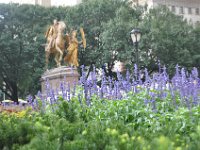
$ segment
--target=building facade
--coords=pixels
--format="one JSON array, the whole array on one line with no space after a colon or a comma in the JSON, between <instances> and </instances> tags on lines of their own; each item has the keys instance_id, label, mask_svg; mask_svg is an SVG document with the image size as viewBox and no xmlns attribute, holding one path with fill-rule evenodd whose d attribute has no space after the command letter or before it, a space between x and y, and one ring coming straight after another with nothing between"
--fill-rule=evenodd
<instances>
[{"instance_id":1,"label":"building facade","mask_svg":"<svg viewBox=\"0 0 200 150\"><path fill-rule=\"evenodd\" d=\"M8 2L15 3L24 4L39 5L46 7L57 6L57 7L62 6L73 6L81 3L83 1L81 0L11 0Z\"/></svg>"},{"instance_id":2,"label":"building facade","mask_svg":"<svg viewBox=\"0 0 200 150\"><path fill-rule=\"evenodd\" d=\"M73 6L81 3L83 1L81 0L51 0L52 6Z\"/></svg>"},{"instance_id":3,"label":"building facade","mask_svg":"<svg viewBox=\"0 0 200 150\"><path fill-rule=\"evenodd\" d=\"M51 5L51 0L34 0L37 2L34 4L42 5L40 6L50 7Z\"/></svg>"},{"instance_id":4,"label":"building facade","mask_svg":"<svg viewBox=\"0 0 200 150\"><path fill-rule=\"evenodd\" d=\"M167 6L171 11L177 15L179 15L183 16L183 18L187 19L187 21L191 24L195 25L196 23L200 23L200 0L132 0L133 2L134 3L138 5L147 5L149 9L150 8L153 8L159 6Z\"/></svg>"},{"instance_id":5,"label":"building facade","mask_svg":"<svg viewBox=\"0 0 200 150\"><path fill-rule=\"evenodd\" d=\"M51 5L51 0L12 0L9 2L13 3L26 4L36 5L40 5L46 7L50 7Z\"/></svg>"}]
</instances>

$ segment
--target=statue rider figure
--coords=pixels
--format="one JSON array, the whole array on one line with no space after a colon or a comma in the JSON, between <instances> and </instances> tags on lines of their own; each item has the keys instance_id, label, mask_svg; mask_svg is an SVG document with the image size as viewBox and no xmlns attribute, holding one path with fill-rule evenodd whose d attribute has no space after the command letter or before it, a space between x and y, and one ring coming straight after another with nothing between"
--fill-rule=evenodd
<instances>
[{"instance_id":1,"label":"statue rider figure","mask_svg":"<svg viewBox=\"0 0 200 150\"><path fill-rule=\"evenodd\" d=\"M55 46L55 41L57 37L58 29L58 21L55 19L54 18L53 25L50 26L47 31L45 35L45 36L47 40L47 45L48 43L47 48L46 50L49 50Z\"/></svg>"}]
</instances>

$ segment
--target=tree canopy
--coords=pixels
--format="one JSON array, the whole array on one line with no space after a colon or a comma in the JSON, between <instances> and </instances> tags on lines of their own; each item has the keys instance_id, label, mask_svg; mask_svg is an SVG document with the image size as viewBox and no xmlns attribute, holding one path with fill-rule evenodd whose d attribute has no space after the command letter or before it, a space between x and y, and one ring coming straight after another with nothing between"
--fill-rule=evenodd
<instances>
[{"instance_id":1,"label":"tree canopy","mask_svg":"<svg viewBox=\"0 0 200 150\"><path fill-rule=\"evenodd\" d=\"M0 36L0 71L1 69L0 78L0 87L10 99L17 101L19 95L23 96L29 92L35 92L38 88L39 84L34 84L39 81L38 79L42 72L43 65L44 63L43 58L44 54L43 47L40 45L45 42L43 37L42 24L44 28L45 22L40 21L41 17L39 13L43 11L41 7L37 7L25 5L19 5L13 4L8 5L0 4L0 12L1 16L0 21L0 31L1 29Z\"/></svg>"},{"instance_id":2,"label":"tree canopy","mask_svg":"<svg viewBox=\"0 0 200 150\"><path fill-rule=\"evenodd\" d=\"M0 4L0 89L5 92L10 99L17 101L18 96L23 97L29 93L34 94L40 89L40 84L39 80L41 75L44 71L44 49L45 39L44 34L48 26L52 23L53 19L63 20L67 25L66 33L74 30L78 30L83 26L87 41L87 48L79 47L79 59L80 65L90 66L94 63L96 67L102 67L103 63L108 63L108 73L110 74L115 60L121 61L131 68L131 60L135 53L130 36L130 31L134 28L139 27L142 32L142 37L139 44L140 66L146 67L150 70L155 70L155 64L159 61L163 64L167 65L171 70L177 64L188 67L198 67L200 55L199 56L200 46L198 43L200 36L200 26L195 28L187 24L182 17L174 15L166 8L159 8L153 9L148 12L144 13L145 8L139 6L133 7L128 0L83 0L82 4L72 7L56 7L46 8L38 6L29 5L7 4ZM80 33L77 38L80 40Z\"/></svg>"},{"instance_id":3,"label":"tree canopy","mask_svg":"<svg viewBox=\"0 0 200 150\"><path fill-rule=\"evenodd\" d=\"M141 50L143 54L143 62L147 65L154 64L160 60L162 64L167 65L170 70L177 64L187 67L198 67L193 58L196 55L198 55L199 51L197 44L198 42L197 32L194 30L198 30L189 25L181 16L177 16L171 12L167 8L162 7L150 10L148 14L144 16L144 19L140 23L140 27L142 31L142 39L140 45Z\"/></svg>"}]
</instances>

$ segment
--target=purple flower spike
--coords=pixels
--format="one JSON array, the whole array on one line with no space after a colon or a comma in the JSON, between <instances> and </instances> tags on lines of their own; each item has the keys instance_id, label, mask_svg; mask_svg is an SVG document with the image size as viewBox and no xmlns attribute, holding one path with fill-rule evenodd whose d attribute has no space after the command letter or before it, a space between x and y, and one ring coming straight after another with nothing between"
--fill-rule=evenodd
<instances>
[{"instance_id":1,"label":"purple flower spike","mask_svg":"<svg viewBox=\"0 0 200 150\"><path fill-rule=\"evenodd\" d=\"M33 99L34 98L30 95L28 95L27 99L30 105L32 103Z\"/></svg>"},{"instance_id":2,"label":"purple flower spike","mask_svg":"<svg viewBox=\"0 0 200 150\"><path fill-rule=\"evenodd\" d=\"M72 96L74 97L76 93L76 85L77 87L75 80L73 83L73 89Z\"/></svg>"},{"instance_id":3,"label":"purple flower spike","mask_svg":"<svg viewBox=\"0 0 200 150\"><path fill-rule=\"evenodd\" d=\"M71 98L71 94L70 96L71 92L70 94L71 90L70 87L70 83L68 83L67 94L67 99L69 102Z\"/></svg>"},{"instance_id":4,"label":"purple flower spike","mask_svg":"<svg viewBox=\"0 0 200 150\"><path fill-rule=\"evenodd\" d=\"M193 67L192 74L193 78L197 80L199 79L198 76L198 71L196 67Z\"/></svg>"},{"instance_id":5,"label":"purple flower spike","mask_svg":"<svg viewBox=\"0 0 200 150\"><path fill-rule=\"evenodd\" d=\"M42 95L40 91L38 91L37 96L41 101L43 99Z\"/></svg>"},{"instance_id":6,"label":"purple flower spike","mask_svg":"<svg viewBox=\"0 0 200 150\"><path fill-rule=\"evenodd\" d=\"M78 95L78 99L81 106L82 108L82 100L80 92Z\"/></svg>"},{"instance_id":7,"label":"purple flower spike","mask_svg":"<svg viewBox=\"0 0 200 150\"><path fill-rule=\"evenodd\" d=\"M158 62L159 74L161 74L161 64L159 59Z\"/></svg>"},{"instance_id":8,"label":"purple flower spike","mask_svg":"<svg viewBox=\"0 0 200 150\"><path fill-rule=\"evenodd\" d=\"M138 80L138 69L137 64L134 64L134 75L136 80Z\"/></svg>"}]
</instances>

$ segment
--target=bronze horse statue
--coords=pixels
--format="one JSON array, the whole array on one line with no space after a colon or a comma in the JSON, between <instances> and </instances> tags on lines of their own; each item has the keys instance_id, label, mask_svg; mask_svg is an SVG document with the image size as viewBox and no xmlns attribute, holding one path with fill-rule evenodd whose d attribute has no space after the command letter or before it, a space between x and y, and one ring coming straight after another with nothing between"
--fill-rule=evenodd
<instances>
[{"instance_id":1,"label":"bronze horse statue","mask_svg":"<svg viewBox=\"0 0 200 150\"><path fill-rule=\"evenodd\" d=\"M68 41L66 39L64 34L63 34L66 27L65 23L63 21L59 21L57 24L57 33L55 38L53 40L52 37L53 39L53 33L54 35L53 31L50 30L52 29L48 29L47 33L46 34L47 39L47 43L45 47L45 53L46 59L45 57L46 65L46 69L48 68L49 58L50 54L53 54L55 56L54 59L56 63L57 67L60 67L64 52L66 48L66 43L68 43ZM52 42L52 43L49 42L52 40ZM52 45L49 45L50 44Z\"/></svg>"},{"instance_id":2,"label":"bronze horse statue","mask_svg":"<svg viewBox=\"0 0 200 150\"><path fill-rule=\"evenodd\" d=\"M55 56L54 59L57 65L57 67L59 67L61 66L61 62L65 51L67 51L67 55L64 58L64 62L69 64L70 65L77 67L79 66L78 61L78 44L81 43L82 43L85 50L86 45L86 41L84 33L83 28L80 28L81 35L82 41L80 42L79 43L76 37L76 30L72 31L71 35L65 34L64 36L64 31L66 27L65 23L62 21L58 21L60 22L55 21L54 23L55 24L51 26L46 33L47 43L45 47L46 63L46 69L48 68L49 58L50 54L53 54Z\"/></svg>"}]
</instances>

